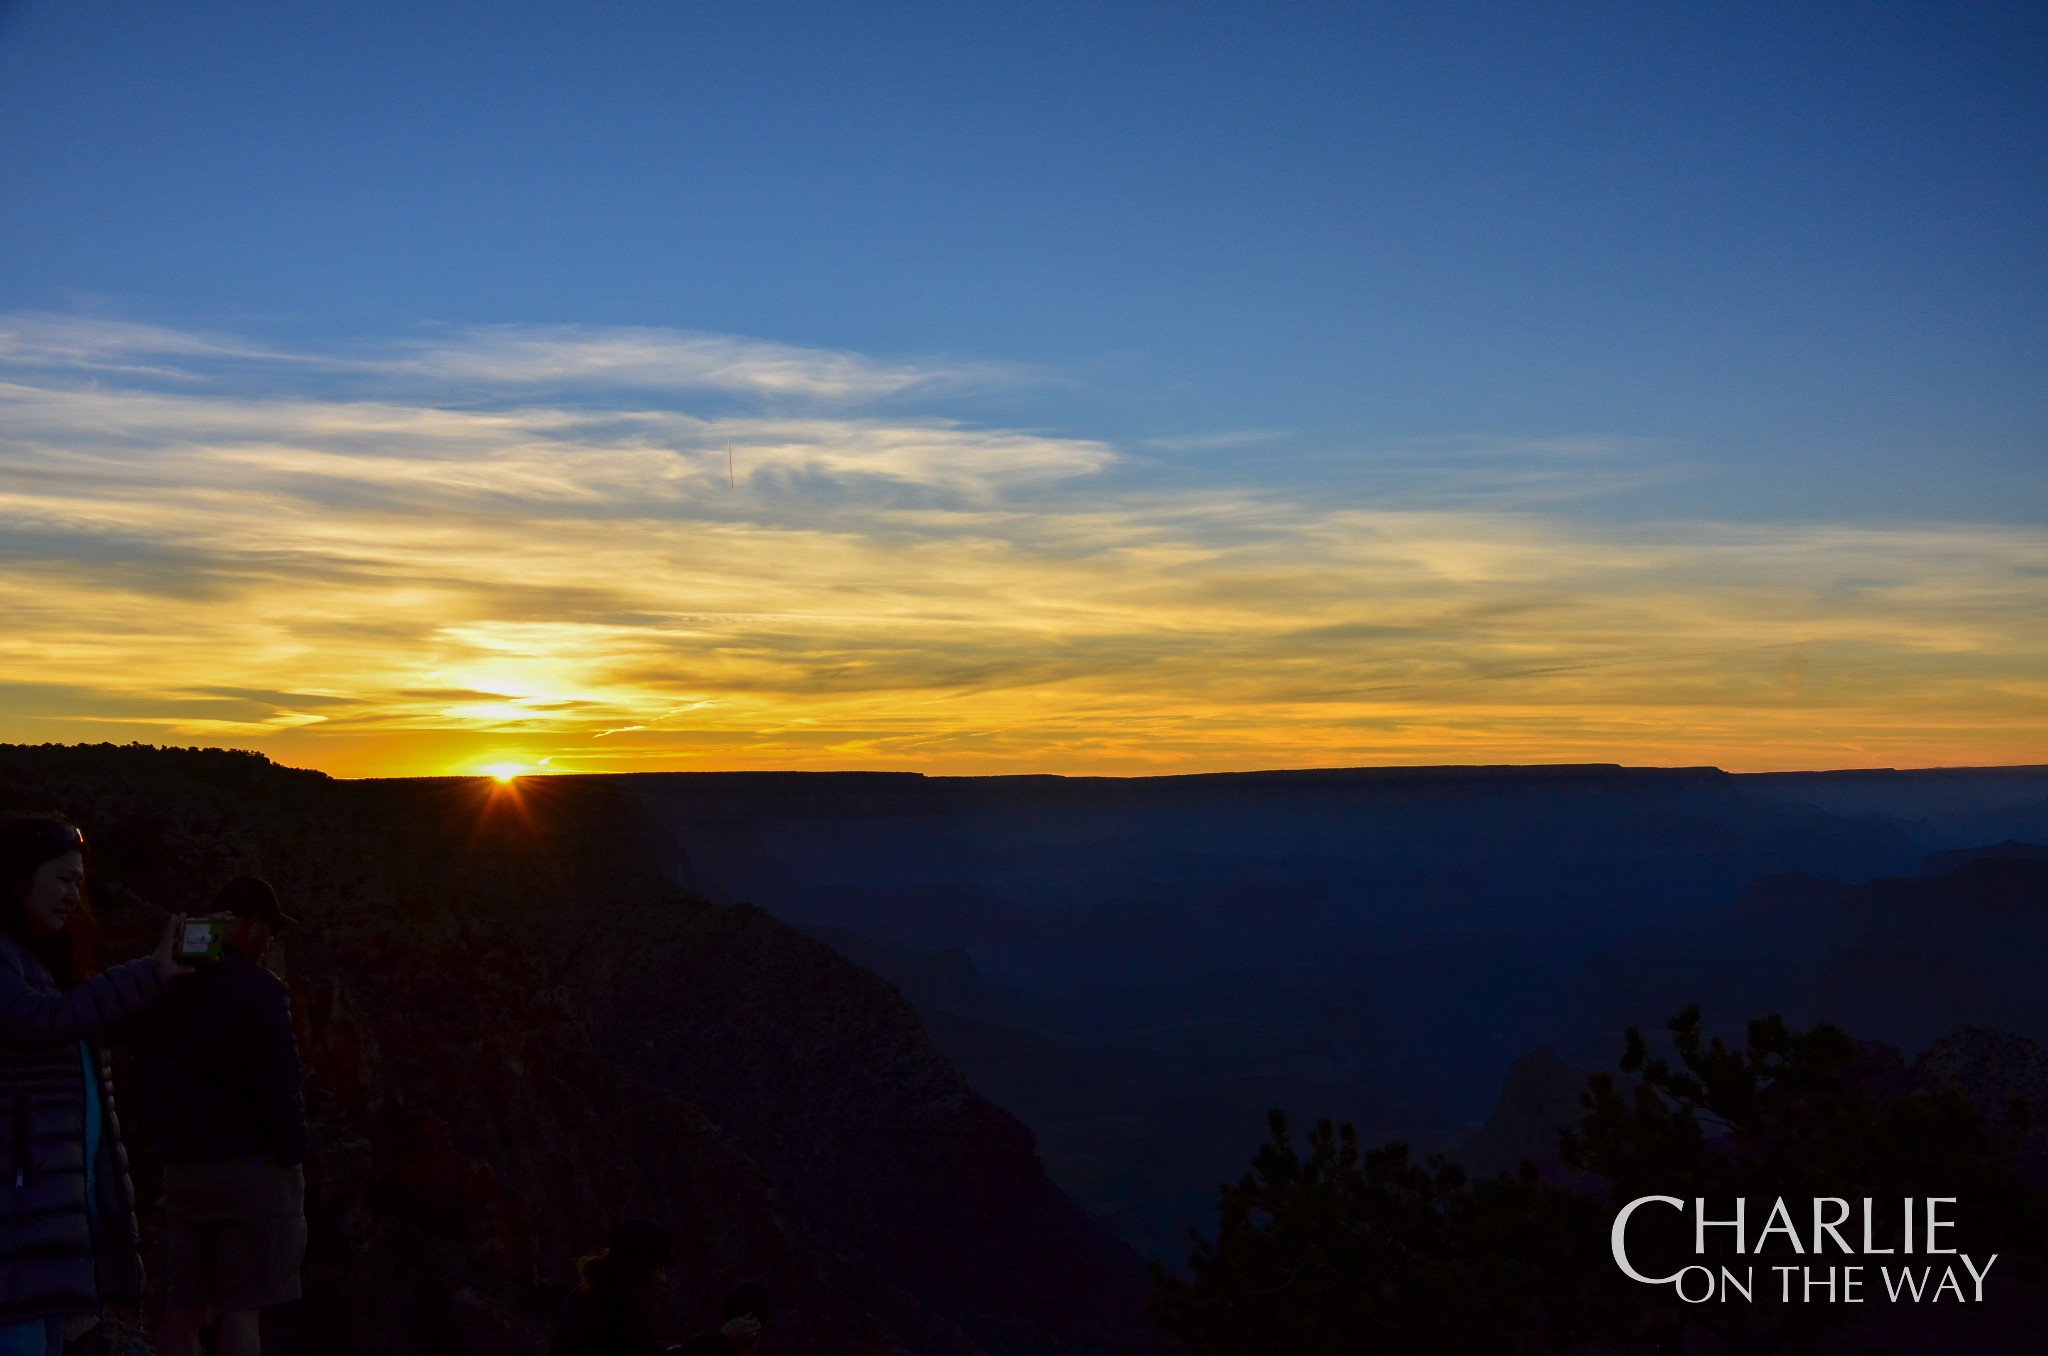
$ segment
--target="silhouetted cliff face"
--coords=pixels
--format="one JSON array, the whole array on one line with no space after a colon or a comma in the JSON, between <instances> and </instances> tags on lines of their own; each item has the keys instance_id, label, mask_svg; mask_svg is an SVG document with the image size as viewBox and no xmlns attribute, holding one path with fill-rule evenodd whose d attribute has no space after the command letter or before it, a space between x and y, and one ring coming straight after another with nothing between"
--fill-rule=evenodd
<instances>
[{"instance_id":1,"label":"silhouetted cliff face","mask_svg":"<svg viewBox=\"0 0 2048 1356\"><path fill-rule=\"evenodd\" d=\"M222 880L248 870L268 876L306 923L281 960L293 989L318 1144L308 1169L313 1230L304 1303L277 1314L280 1351L531 1353L570 1280L569 1258L597 1248L609 1223L635 1213L671 1221L680 1241L671 1305L680 1327L708 1326L725 1286L744 1275L766 1280L788 1314L771 1329L774 1351L1023 1352L1144 1348L1136 1259L1048 1184L1021 1125L967 1088L931 1047L912 1008L886 983L756 910L716 908L663 880L676 849L611 785L541 780L507 790L467 781L339 783L235 753L102 748L0 747L0 807L64 809L88 827L108 956L145 950L168 908L202 908ZM146 1125L133 1130L143 1199L156 1189Z\"/></svg>"},{"instance_id":2,"label":"silhouetted cliff face","mask_svg":"<svg viewBox=\"0 0 2048 1356\"><path fill-rule=\"evenodd\" d=\"M1094 1345L1113 1341L1114 1309L1104 1305L1106 1280L1134 1261L1045 1178L1028 1132L1015 1118L973 1093L934 1051L913 1008L887 983L750 906L644 920L632 944L594 962L588 976L606 1046L619 1062L641 1068L657 1086L700 1102L778 1185L784 1207L864 1264L861 1284L883 1281L966 1302L982 1313L969 1327L987 1337L987 1324L1007 1315L1032 1315Z\"/></svg>"},{"instance_id":3,"label":"silhouetted cliff face","mask_svg":"<svg viewBox=\"0 0 2048 1356\"><path fill-rule=\"evenodd\" d=\"M1560 1176L1560 1132L1577 1127L1584 1110L1580 1099L1592 1071L1572 1067L1547 1045L1517 1060L1505 1078L1497 1105L1482 1126L1450 1156L1478 1177L1516 1170L1523 1161L1531 1162L1553 1177Z\"/></svg>"}]
</instances>

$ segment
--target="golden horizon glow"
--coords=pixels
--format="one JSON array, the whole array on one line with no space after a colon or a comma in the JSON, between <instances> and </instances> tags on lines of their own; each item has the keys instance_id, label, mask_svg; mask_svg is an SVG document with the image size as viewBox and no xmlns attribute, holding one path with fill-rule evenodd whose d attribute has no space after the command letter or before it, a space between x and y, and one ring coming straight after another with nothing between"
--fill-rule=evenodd
<instances>
[{"instance_id":1,"label":"golden horizon glow","mask_svg":"<svg viewBox=\"0 0 2048 1356\"><path fill-rule=\"evenodd\" d=\"M1731 770L2048 763L2048 534L2031 526L1583 520L1542 496L1505 493L1450 502L1318 501L1247 489L1161 487L1104 443L925 420L784 412L702 418L642 404L446 407L421 399L235 395L204 385L0 381L0 518L10 561L0 580L0 741L225 743L343 776L792 768L1119 775L1323 766L1596 762L1720 766ZM847 359L735 350L730 368L770 391L893 391L923 379ZM528 340L417 359L421 381L500 367L571 371L595 358ZM601 348L606 362L697 361L642 338Z\"/></svg>"}]
</instances>

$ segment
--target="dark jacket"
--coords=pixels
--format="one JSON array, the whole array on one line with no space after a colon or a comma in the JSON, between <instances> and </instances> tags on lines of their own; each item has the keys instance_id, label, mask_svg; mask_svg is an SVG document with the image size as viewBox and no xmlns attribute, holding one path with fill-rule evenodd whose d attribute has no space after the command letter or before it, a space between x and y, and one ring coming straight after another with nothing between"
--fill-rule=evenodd
<instances>
[{"instance_id":1,"label":"dark jacket","mask_svg":"<svg viewBox=\"0 0 2048 1356\"><path fill-rule=\"evenodd\" d=\"M102 1302L139 1298L142 1279L133 1191L113 1105L110 1063L96 1040L93 1047L103 1118L95 1175L95 1210L88 1212L84 1154L85 1084L79 1044L164 997L165 983L153 957L130 961L61 992L49 971L14 938L0 930L0 1115L5 1147L0 1159L0 1325L56 1314L96 1312Z\"/></svg>"},{"instance_id":2,"label":"dark jacket","mask_svg":"<svg viewBox=\"0 0 2048 1356\"><path fill-rule=\"evenodd\" d=\"M634 1298L616 1289L579 1290L571 1296L560 1313L548 1356L660 1356L673 1348L659 1346L648 1317Z\"/></svg>"},{"instance_id":3,"label":"dark jacket","mask_svg":"<svg viewBox=\"0 0 2048 1356\"><path fill-rule=\"evenodd\" d=\"M168 998L135 1033L145 1108L164 1164L184 1164L268 1155L287 1167L304 1161L309 1140L287 990L279 979L229 946L218 963L170 981Z\"/></svg>"}]
</instances>

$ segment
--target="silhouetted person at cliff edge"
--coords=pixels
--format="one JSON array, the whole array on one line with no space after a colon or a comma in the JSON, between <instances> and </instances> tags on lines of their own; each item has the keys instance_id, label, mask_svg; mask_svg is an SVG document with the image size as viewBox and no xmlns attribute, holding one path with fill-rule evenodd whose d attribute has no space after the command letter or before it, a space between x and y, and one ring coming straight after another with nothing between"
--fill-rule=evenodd
<instances>
[{"instance_id":1,"label":"silhouetted person at cliff edge","mask_svg":"<svg viewBox=\"0 0 2048 1356\"><path fill-rule=\"evenodd\" d=\"M702 1334L692 1338L678 1349L681 1356L749 1356L760 1342L762 1332L773 1313L770 1298L764 1286L755 1281L741 1281L728 1292L724 1308L724 1324L717 1332Z\"/></svg>"},{"instance_id":2,"label":"silhouetted person at cliff edge","mask_svg":"<svg viewBox=\"0 0 2048 1356\"><path fill-rule=\"evenodd\" d=\"M649 1220L628 1220L614 1228L603 1251L577 1261L580 1283L558 1317L549 1356L663 1356L678 1349L659 1345L648 1309L666 1284L666 1268L674 1261L670 1231Z\"/></svg>"}]
</instances>

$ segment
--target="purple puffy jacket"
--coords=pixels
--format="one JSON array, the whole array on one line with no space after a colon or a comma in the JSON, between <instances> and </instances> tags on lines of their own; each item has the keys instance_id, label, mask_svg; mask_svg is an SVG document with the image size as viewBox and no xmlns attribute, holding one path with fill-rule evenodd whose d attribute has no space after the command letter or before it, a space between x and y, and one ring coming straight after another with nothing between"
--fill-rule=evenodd
<instances>
[{"instance_id":1,"label":"purple puffy jacket","mask_svg":"<svg viewBox=\"0 0 2048 1356\"><path fill-rule=\"evenodd\" d=\"M0 1325L56 1314L97 1313L102 1303L139 1297L142 1279L134 1196L113 1104L109 1060L98 1039L107 1028L162 999L167 987L153 957L129 961L61 992L48 969L13 937L0 930ZM94 1166L95 1208L87 1209L84 1151L85 1088L79 1041L92 1041L103 1116L99 1150Z\"/></svg>"}]
</instances>

